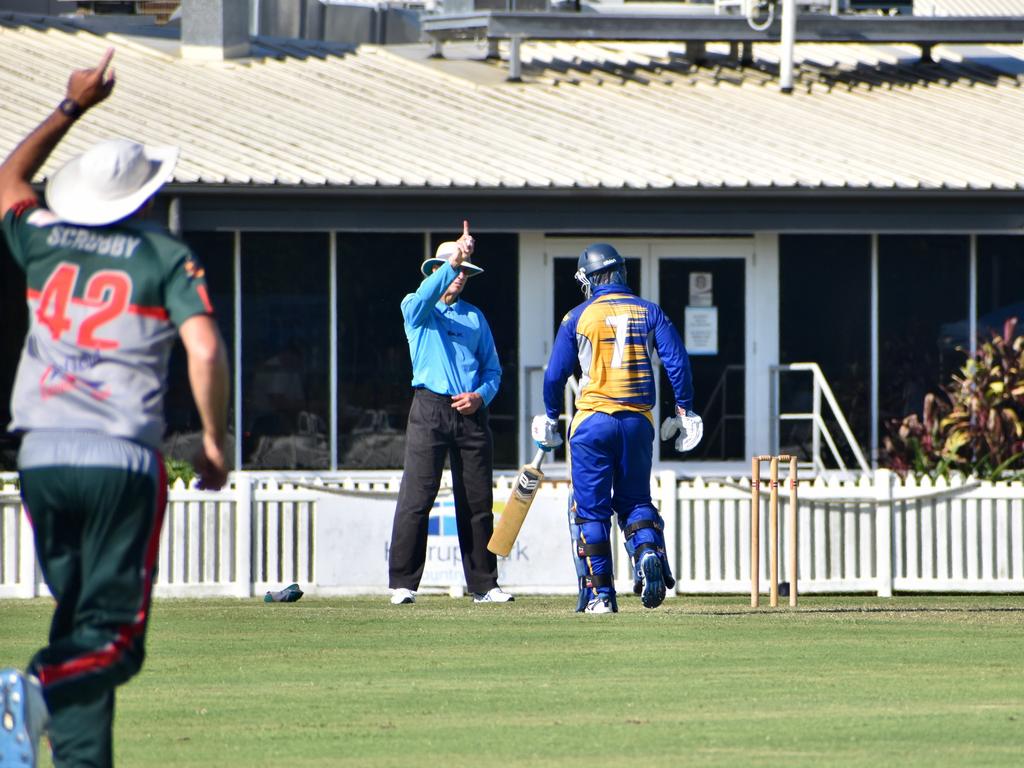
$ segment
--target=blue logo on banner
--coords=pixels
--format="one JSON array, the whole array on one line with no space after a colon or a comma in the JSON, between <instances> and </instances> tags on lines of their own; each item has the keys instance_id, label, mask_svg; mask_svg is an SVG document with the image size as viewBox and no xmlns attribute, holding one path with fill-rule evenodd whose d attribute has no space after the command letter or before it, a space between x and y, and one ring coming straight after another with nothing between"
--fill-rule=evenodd
<instances>
[{"instance_id":1,"label":"blue logo on banner","mask_svg":"<svg viewBox=\"0 0 1024 768\"><path fill-rule=\"evenodd\" d=\"M428 522L428 535L435 536L457 536L457 527L456 518L454 514L454 500L450 498L440 501L435 501L434 507Z\"/></svg>"}]
</instances>

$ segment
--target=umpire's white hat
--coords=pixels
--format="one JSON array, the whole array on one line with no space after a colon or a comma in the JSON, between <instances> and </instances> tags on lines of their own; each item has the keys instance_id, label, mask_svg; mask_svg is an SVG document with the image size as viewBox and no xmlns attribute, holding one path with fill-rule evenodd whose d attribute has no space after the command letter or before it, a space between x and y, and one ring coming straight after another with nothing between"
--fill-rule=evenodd
<instances>
[{"instance_id":1,"label":"umpire's white hat","mask_svg":"<svg viewBox=\"0 0 1024 768\"><path fill-rule=\"evenodd\" d=\"M112 139L101 142L69 161L48 178L45 192L48 207L61 219L70 223L93 226L113 223L134 213L171 177L180 151L177 147L150 147L125 139Z\"/></svg>"},{"instance_id":2,"label":"umpire's white hat","mask_svg":"<svg viewBox=\"0 0 1024 768\"><path fill-rule=\"evenodd\" d=\"M426 259L421 266L421 271L425 276L429 276L433 272L435 268L448 261L448 257L458 249L458 244L453 241L444 241L436 249L434 257ZM483 272L483 268L471 263L467 261L463 261L461 265L462 270L466 272L467 277L475 276Z\"/></svg>"}]
</instances>

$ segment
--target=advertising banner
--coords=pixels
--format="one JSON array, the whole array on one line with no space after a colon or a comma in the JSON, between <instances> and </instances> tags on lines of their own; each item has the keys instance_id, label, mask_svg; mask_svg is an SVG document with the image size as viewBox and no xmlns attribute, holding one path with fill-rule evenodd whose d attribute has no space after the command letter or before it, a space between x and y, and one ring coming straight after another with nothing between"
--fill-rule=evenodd
<instances>
[{"instance_id":1,"label":"advertising banner","mask_svg":"<svg viewBox=\"0 0 1024 768\"><path fill-rule=\"evenodd\" d=\"M389 556L395 500L324 494L318 502L315 534L317 545L315 562L318 590L323 594L379 593L387 589ZM509 591L524 593L576 593L576 579L567 519L567 490L558 486L539 491L509 557L498 559L499 583ZM428 525L427 557L420 589L426 591L448 591L466 588L457 533L453 496L449 493L438 494ZM504 498L494 504L498 515L504 505Z\"/></svg>"}]
</instances>

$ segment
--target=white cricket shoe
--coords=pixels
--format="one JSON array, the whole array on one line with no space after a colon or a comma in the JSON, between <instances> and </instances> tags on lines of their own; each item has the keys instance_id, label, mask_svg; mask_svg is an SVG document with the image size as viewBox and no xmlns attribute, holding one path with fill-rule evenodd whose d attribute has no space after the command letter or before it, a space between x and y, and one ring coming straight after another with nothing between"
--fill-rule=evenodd
<instances>
[{"instance_id":1,"label":"white cricket shoe","mask_svg":"<svg viewBox=\"0 0 1024 768\"><path fill-rule=\"evenodd\" d=\"M598 596L590 601L584 610L585 613L598 614L608 614L616 612L609 597Z\"/></svg>"},{"instance_id":2,"label":"white cricket shoe","mask_svg":"<svg viewBox=\"0 0 1024 768\"><path fill-rule=\"evenodd\" d=\"M0 672L0 768L15 766L19 768L34 768L37 764L39 739L47 725L49 717L38 679L14 669L9 668Z\"/></svg>"},{"instance_id":3,"label":"white cricket shoe","mask_svg":"<svg viewBox=\"0 0 1024 768\"><path fill-rule=\"evenodd\" d=\"M393 590L390 600L391 605L413 604L416 600L416 591L405 588L398 588Z\"/></svg>"},{"instance_id":4,"label":"white cricket shoe","mask_svg":"<svg viewBox=\"0 0 1024 768\"><path fill-rule=\"evenodd\" d=\"M504 603L514 601L514 596L504 591L499 587L495 587L484 593L473 593L473 599L474 603Z\"/></svg>"}]
</instances>

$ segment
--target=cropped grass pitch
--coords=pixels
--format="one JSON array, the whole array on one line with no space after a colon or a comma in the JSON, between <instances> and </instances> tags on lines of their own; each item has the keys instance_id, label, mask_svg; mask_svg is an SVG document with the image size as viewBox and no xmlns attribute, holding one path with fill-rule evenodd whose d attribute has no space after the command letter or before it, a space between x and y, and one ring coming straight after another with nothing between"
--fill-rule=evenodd
<instances>
[{"instance_id":1,"label":"cropped grass pitch","mask_svg":"<svg viewBox=\"0 0 1024 768\"><path fill-rule=\"evenodd\" d=\"M600 617L572 613L575 599L522 596L509 605L475 605L468 599L422 596L414 606L393 607L383 598L315 599L288 604L224 600L165 600L155 603L146 668L119 693L116 727L116 763L126 766L514 766L738 766L1019 765L1024 737L1024 688L1020 681L1024 596L859 598L805 597L797 610L751 611L744 596L672 599L655 611L643 610L635 598L623 596L620 614ZM39 600L0 602L0 660L23 663L46 632L51 603Z\"/></svg>"}]
</instances>

